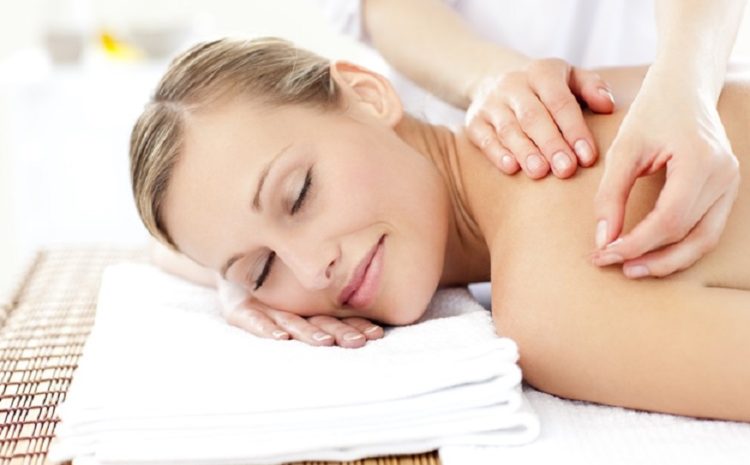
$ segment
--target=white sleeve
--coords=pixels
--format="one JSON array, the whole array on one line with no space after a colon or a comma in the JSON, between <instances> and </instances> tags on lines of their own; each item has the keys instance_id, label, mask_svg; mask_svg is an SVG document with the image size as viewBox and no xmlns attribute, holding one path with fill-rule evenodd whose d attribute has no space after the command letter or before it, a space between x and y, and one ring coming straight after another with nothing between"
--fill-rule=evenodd
<instances>
[{"instance_id":1,"label":"white sleeve","mask_svg":"<svg viewBox=\"0 0 750 465\"><path fill-rule=\"evenodd\" d=\"M320 7L322 12L335 31L345 35L349 36L358 41L370 44L370 39L363 25L363 13L362 6L363 0L315 0Z\"/></svg>"}]
</instances>

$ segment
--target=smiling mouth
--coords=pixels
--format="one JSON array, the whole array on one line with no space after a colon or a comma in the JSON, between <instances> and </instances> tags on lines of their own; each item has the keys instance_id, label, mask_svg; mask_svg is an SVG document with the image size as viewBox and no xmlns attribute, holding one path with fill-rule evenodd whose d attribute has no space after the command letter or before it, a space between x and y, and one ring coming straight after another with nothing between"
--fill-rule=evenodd
<instances>
[{"instance_id":1,"label":"smiling mouth","mask_svg":"<svg viewBox=\"0 0 750 465\"><path fill-rule=\"evenodd\" d=\"M371 304L376 296L379 284L382 267L385 235L384 234L363 259L357 267L349 283L342 291L339 297L340 306L348 306L359 309L363 309Z\"/></svg>"}]
</instances>

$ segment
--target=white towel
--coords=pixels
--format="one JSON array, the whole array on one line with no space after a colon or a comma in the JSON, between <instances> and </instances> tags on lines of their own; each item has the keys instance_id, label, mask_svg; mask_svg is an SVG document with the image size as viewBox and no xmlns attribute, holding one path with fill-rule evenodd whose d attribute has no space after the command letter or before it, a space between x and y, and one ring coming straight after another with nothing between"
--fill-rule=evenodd
<instances>
[{"instance_id":1,"label":"white towel","mask_svg":"<svg viewBox=\"0 0 750 465\"><path fill-rule=\"evenodd\" d=\"M635 410L564 399L544 393L524 385L523 392L540 419L542 426L540 437L532 443L518 447L493 447L447 446L440 449L439 453L442 465L494 465L498 464L531 465L550 463L558 464L657 465L667 464L690 465L718 464L725 465L747 465L750 461L750 423L709 420Z\"/></svg>"},{"instance_id":2,"label":"white towel","mask_svg":"<svg viewBox=\"0 0 750 465\"><path fill-rule=\"evenodd\" d=\"M182 281L145 264L119 264L105 270L99 297L96 321L66 400L59 410L62 418L48 456L53 462L74 459L96 463L247 463L276 463L301 460L351 460L369 456L429 451L447 445L516 445L530 442L539 434L539 421L522 395L516 343L496 335L489 313L474 301L466 289L439 290L424 317L412 326L388 328L383 339L368 342L364 348L312 347L297 341L277 341L258 338L226 324L220 316L217 292Z\"/></svg>"}]
</instances>

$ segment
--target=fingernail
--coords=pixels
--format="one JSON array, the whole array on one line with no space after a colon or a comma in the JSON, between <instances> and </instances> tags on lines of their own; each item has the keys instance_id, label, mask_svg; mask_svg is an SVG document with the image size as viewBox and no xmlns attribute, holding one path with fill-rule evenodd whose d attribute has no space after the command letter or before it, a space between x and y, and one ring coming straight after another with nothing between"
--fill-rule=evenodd
<instances>
[{"instance_id":1,"label":"fingernail","mask_svg":"<svg viewBox=\"0 0 750 465\"><path fill-rule=\"evenodd\" d=\"M328 334L321 332L317 332L312 335L314 340L318 341L322 341L333 338L332 337L332 336Z\"/></svg>"},{"instance_id":2,"label":"fingernail","mask_svg":"<svg viewBox=\"0 0 750 465\"><path fill-rule=\"evenodd\" d=\"M577 155L582 162L588 164L593 161L593 152L590 146L586 140L580 138L574 145L574 149Z\"/></svg>"},{"instance_id":3,"label":"fingernail","mask_svg":"<svg viewBox=\"0 0 750 465\"><path fill-rule=\"evenodd\" d=\"M650 275L649 269L644 265L634 265L632 266L628 266L624 267L624 271L625 275L629 278L635 279L644 277Z\"/></svg>"},{"instance_id":4,"label":"fingernail","mask_svg":"<svg viewBox=\"0 0 750 465\"><path fill-rule=\"evenodd\" d=\"M364 338L364 335L357 333L348 333L344 335L344 340L349 341L355 340L359 339Z\"/></svg>"},{"instance_id":5,"label":"fingernail","mask_svg":"<svg viewBox=\"0 0 750 465\"><path fill-rule=\"evenodd\" d=\"M606 245L607 235L607 220L600 220L597 225L596 236L596 244L598 248L602 248Z\"/></svg>"},{"instance_id":6,"label":"fingernail","mask_svg":"<svg viewBox=\"0 0 750 465\"><path fill-rule=\"evenodd\" d=\"M552 158L553 164L557 172L560 173L564 172L570 165L570 161L568 157L564 152L561 151L554 154Z\"/></svg>"},{"instance_id":7,"label":"fingernail","mask_svg":"<svg viewBox=\"0 0 750 465\"><path fill-rule=\"evenodd\" d=\"M526 159L526 164L529 171L534 172L538 171L542 166L542 160L540 156L535 154L530 154Z\"/></svg>"},{"instance_id":8,"label":"fingernail","mask_svg":"<svg viewBox=\"0 0 750 465\"><path fill-rule=\"evenodd\" d=\"M363 331L365 332L363 333L369 334L375 332L379 329L381 329L377 326L372 326Z\"/></svg>"},{"instance_id":9,"label":"fingernail","mask_svg":"<svg viewBox=\"0 0 750 465\"><path fill-rule=\"evenodd\" d=\"M614 241L608 244L605 249L609 249L613 248L617 245L623 241L623 239L621 238L619 238Z\"/></svg>"},{"instance_id":10,"label":"fingernail","mask_svg":"<svg viewBox=\"0 0 750 465\"><path fill-rule=\"evenodd\" d=\"M621 255L613 253L606 253L599 256L596 260L596 264L599 266L607 266L616 263L623 263L623 258Z\"/></svg>"},{"instance_id":11,"label":"fingernail","mask_svg":"<svg viewBox=\"0 0 750 465\"><path fill-rule=\"evenodd\" d=\"M276 330L272 332L272 336L277 339L282 339L290 336L287 332L279 330Z\"/></svg>"},{"instance_id":12,"label":"fingernail","mask_svg":"<svg viewBox=\"0 0 750 465\"><path fill-rule=\"evenodd\" d=\"M513 159L508 155L504 155L503 157L502 155L501 163L504 168L509 171L513 169Z\"/></svg>"},{"instance_id":13,"label":"fingernail","mask_svg":"<svg viewBox=\"0 0 750 465\"><path fill-rule=\"evenodd\" d=\"M600 86L599 91L600 94L609 98L613 105L615 104L615 101L612 93L608 89L601 87Z\"/></svg>"}]
</instances>

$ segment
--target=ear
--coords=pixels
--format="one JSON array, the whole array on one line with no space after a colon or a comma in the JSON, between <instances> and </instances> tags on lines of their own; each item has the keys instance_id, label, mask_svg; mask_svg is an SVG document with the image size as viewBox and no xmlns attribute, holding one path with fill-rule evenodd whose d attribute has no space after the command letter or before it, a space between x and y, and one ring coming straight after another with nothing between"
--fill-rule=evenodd
<instances>
[{"instance_id":1,"label":"ear","mask_svg":"<svg viewBox=\"0 0 750 465\"><path fill-rule=\"evenodd\" d=\"M380 75L350 62L342 61L335 61L330 64L330 73L332 78L341 90L347 110L363 112L381 121L391 127L395 127L401 120L403 116L403 108L400 99L387 79Z\"/></svg>"}]
</instances>

